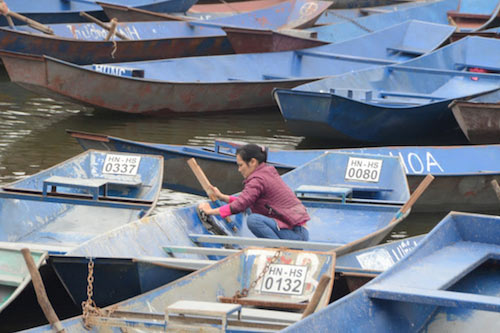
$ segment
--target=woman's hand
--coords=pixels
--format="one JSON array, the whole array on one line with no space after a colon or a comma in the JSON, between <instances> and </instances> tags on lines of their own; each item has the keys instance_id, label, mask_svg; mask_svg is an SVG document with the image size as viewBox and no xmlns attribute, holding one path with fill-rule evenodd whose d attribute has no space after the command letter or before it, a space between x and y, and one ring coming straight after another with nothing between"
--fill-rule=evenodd
<instances>
[{"instance_id":1,"label":"woman's hand","mask_svg":"<svg viewBox=\"0 0 500 333\"><path fill-rule=\"evenodd\" d=\"M211 186L211 190L216 197L218 199L227 202L229 201L229 196L224 194L216 187L212 185Z\"/></svg>"},{"instance_id":2,"label":"woman's hand","mask_svg":"<svg viewBox=\"0 0 500 333\"><path fill-rule=\"evenodd\" d=\"M203 202L198 205L198 209L204 212L205 214L210 215L210 212L212 209L209 203L207 202Z\"/></svg>"}]
</instances>

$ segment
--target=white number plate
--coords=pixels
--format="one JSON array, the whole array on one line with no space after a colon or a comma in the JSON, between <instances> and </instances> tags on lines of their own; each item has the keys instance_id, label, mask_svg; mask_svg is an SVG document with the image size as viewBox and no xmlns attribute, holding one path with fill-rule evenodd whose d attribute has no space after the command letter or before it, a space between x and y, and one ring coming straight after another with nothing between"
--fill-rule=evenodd
<instances>
[{"instance_id":1,"label":"white number plate","mask_svg":"<svg viewBox=\"0 0 500 333\"><path fill-rule=\"evenodd\" d=\"M379 180L383 161L378 159L359 158L353 157L349 157L348 163L345 175L345 180L350 180L370 182L378 182Z\"/></svg>"},{"instance_id":2,"label":"white number plate","mask_svg":"<svg viewBox=\"0 0 500 333\"><path fill-rule=\"evenodd\" d=\"M107 153L105 160L102 171L104 173L113 174L136 175L137 173L141 158L142 157L133 156L108 154Z\"/></svg>"},{"instance_id":3,"label":"white number plate","mask_svg":"<svg viewBox=\"0 0 500 333\"><path fill-rule=\"evenodd\" d=\"M277 293L297 295L302 295L304 288L307 270L307 266L306 266L274 264L269 266L269 269L264 276L262 281L261 292Z\"/></svg>"}]
</instances>

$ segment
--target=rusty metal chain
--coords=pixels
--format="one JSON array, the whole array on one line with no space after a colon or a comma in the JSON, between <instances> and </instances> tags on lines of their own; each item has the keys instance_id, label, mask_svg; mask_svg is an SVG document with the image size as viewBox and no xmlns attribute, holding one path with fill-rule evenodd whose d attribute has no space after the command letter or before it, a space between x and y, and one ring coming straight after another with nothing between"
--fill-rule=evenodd
<instances>
[{"instance_id":1,"label":"rusty metal chain","mask_svg":"<svg viewBox=\"0 0 500 333\"><path fill-rule=\"evenodd\" d=\"M263 269L254 281L251 282L249 287L248 288L244 288L241 290L237 290L233 296L232 298L233 302L233 303L237 303L238 298L240 298L248 296L249 291L254 288L260 279L262 279L269 269L270 265L274 263L278 260L280 256L282 251L285 248L280 248L269 261L268 261Z\"/></svg>"},{"instance_id":2,"label":"rusty metal chain","mask_svg":"<svg viewBox=\"0 0 500 333\"><path fill-rule=\"evenodd\" d=\"M94 275L93 277L94 263L91 257L89 260L88 266L87 289L87 300L82 302L82 315L85 328L90 330L91 328L88 321L91 315L101 315L101 311L96 305L93 299L92 300L93 294L93 289Z\"/></svg>"}]
</instances>

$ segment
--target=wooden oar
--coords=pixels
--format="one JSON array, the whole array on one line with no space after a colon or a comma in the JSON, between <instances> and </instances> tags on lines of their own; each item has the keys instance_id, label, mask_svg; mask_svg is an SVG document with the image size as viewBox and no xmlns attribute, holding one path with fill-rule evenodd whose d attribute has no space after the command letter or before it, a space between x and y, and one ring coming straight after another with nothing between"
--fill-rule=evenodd
<instances>
[{"instance_id":1,"label":"wooden oar","mask_svg":"<svg viewBox=\"0 0 500 333\"><path fill-rule=\"evenodd\" d=\"M104 29L108 31L112 31L110 30L117 27L115 26L116 27L111 26L88 14L84 12L80 12L80 16L81 16L96 24ZM116 30L114 32L116 36L123 40L130 40L127 36L123 34Z\"/></svg>"},{"instance_id":2,"label":"wooden oar","mask_svg":"<svg viewBox=\"0 0 500 333\"><path fill-rule=\"evenodd\" d=\"M33 284L37 298L39 304L45 316L48 321L52 326L56 332L66 332L58 318L47 296L45 288L41 277L39 272L28 248L22 248L21 251L32 279Z\"/></svg>"},{"instance_id":3,"label":"wooden oar","mask_svg":"<svg viewBox=\"0 0 500 333\"><path fill-rule=\"evenodd\" d=\"M44 33L52 35L54 34L53 30L49 27L29 18L15 12L10 11L4 1L0 0L0 13L6 17L9 24L14 29L14 24L11 18L14 18L25 23L29 26Z\"/></svg>"},{"instance_id":4,"label":"wooden oar","mask_svg":"<svg viewBox=\"0 0 500 333\"><path fill-rule=\"evenodd\" d=\"M393 218L390 223L394 222L407 212L413 205L434 179L434 175L428 174L422 181L411 195L409 199L401 208L398 212Z\"/></svg>"},{"instance_id":5,"label":"wooden oar","mask_svg":"<svg viewBox=\"0 0 500 333\"><path fill-rule=\"evenodd\" d=\"M197 179L206 193L210 200L214 202L219 201L212 190L212 186L210 182L203 171L194 158L190 158L187 162ZM231 222L231 220L229 216L225 218L227 222Z\"/></svg>"},{"instance_id":6,"label":"wooden oar","mask_svg":"<svg viewBox=\"0 0 500 333\"><path fill-rule=\"evenodd\" d=\"M492 179L490 183L491 183L492 187L495 192L498 199L499 201L500 199L500 186L497 180L496 179Z\"/></svg>"}]
</instances>

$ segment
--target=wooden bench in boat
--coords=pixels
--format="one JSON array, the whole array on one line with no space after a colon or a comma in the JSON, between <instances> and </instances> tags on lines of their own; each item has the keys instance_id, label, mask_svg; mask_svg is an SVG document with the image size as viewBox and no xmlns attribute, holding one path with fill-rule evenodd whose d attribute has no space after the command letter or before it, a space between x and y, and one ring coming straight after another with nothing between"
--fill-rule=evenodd
<instances>
[{"instance_id":1,"label":"wooden bench in boat","mask_svg":"<svg viewBox=\"0 0 500 333\"><path fill-rule=\"evenodd\" d=\"M404 53L417 56L425 54L427 52L424 50L418 49L405 46L401 45L402 46L387 47L387 51L392 52L397 52Z\"/></svg>"},{"instance_id":2,"label":"wooden bench in boat","mask_svg":"<svg viewBox=\"0 0 500 333\"><path fill-rule=\"evenodd\" d=\"M123 186L138 187L142 185L142 182L138 181L109 179L103 178L91 178L87 179L56 176L52 176L43 181L43 188L42 192L43 196L47 196L47 188L51 186L51 192L57 192L57 187L75 188L85 190L89 192L94 200L98 199L101 188L105 198L107 196L108 185L116 185Z\"/></svg>"},{"instance_id":3,"label":"wooden bench in boat","mask_svg":"<svg viewBox=\"0 0 500 333\"><path fill-rule=\"evenodd\" d=\"M302 185L298 187L295 191L296 195L301 198L329 199L332 196L341 197L343 203L345 203L347 197L350 197L352 199L353 192L377 193L380 192L390 192L393 190L388 188L383 188L376 186L361 186L359 185L351 186L344 184L340 185L325 186L313 185Z\"/></svg>"},{"instance_id":4,"label":"wooden bench in boat","mask_svg":"<svg viewBox=\"0 0 500 333\"><path fill-rule=\"evenodd\" d=\"M208 255L227 256L236 253L240 252L240 250L232 249L227 249L208 247L186 246L167 246L162 248L167 254L172 255L175 253L199 254L204 255Z\"/></svg>"},{"instance_id":5,"label":"wooden bench in boat","mask_svg":"<svg viewBox=\"0 0 500 333\"><path fill-rule=\"evenodd\" d=\"M224 303L232 303L236 302L241 305L262 307L283 309L292 310L305 310L309 302L298 302L286 301L282 298L270 296L266 297L261 296L250 296L239 298L235 300L231 297L219 296L217 301Z\"/></svg>"},{"instance_id":6,"label":"wooden bench in boat","mask_svg":"<svg viewBox=\"0 0 500 333\"><path fill-rule=\"evenodd\" d=\"M191 240L196 243L205 243L224 244L246 246L254 246L274 248L283 247L297 249L306 249L320 251L329 251L337 248L345 244L328 243L305 241L296 241L290 240L257 238L226 236L221 236L202 234L188 234Z\"/></svg>"},{"instance_id":7,"label":"wooden bench in boat","mask_svg":"<svg viewBox=\"0 0 500 333\"><path fill-rule=\"evenodd\" d=\"M295 52L299 57L306 56L318 57L322 58L346 60L356 62L366 62L376 64L380 64L387 65L396 63L396 61L389 60L376 58L372 58L361 56L357 56L345 54L339 54L324 52L313 51L307 50L296 50Z\"/></svg>"},{"instance_id":8,"label":"wooden bench in boat","mask_svg":"<svg viewBox=\"0 0 500 333\"><path fill-rule=\"evenodd\" d=\"M172 315L187 316L191 315L212 317L221 321L221 331L226 332L228 316L233 313L238 312L238 321L241 317L242 306L239 304L227 304L215 302L180 300L168 306L166 310L167 328L175 328L175 323L173 320ZM184 324L181 328L186 328Z\"/></svg>"}]
</instances>

